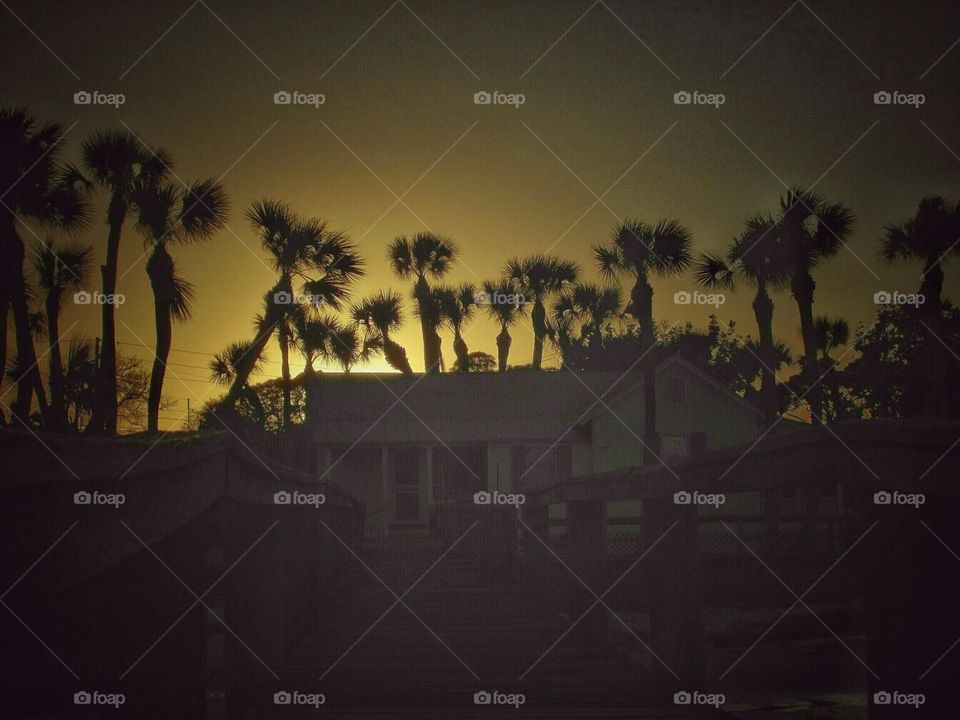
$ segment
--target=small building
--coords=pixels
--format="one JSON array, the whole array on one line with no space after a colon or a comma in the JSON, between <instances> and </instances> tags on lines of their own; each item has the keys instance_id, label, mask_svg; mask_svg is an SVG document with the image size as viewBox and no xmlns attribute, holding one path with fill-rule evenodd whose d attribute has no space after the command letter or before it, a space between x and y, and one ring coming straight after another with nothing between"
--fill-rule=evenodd
<instances>
[{"instance_id":1,"label":"small building","mask_svg":"<svg viewBox=\"0 0 960 720\"><path fill-rule=\"evenodd\" d=\"M365 505L364 536L368 539L430 532L442 503L484 490L516 493L550 479L628 468L643 464L643 379L636 373L521 370L503 373L453 373L411 376L388 374L323 375L309 393L308 429L317 453L317 470L322 479L348 491ZM690 362L674 355L657 366L657 427L661 440L660 458L667 464L710 450L749 442L760 434L762 413Z\"/></svg>"}]
</instances>

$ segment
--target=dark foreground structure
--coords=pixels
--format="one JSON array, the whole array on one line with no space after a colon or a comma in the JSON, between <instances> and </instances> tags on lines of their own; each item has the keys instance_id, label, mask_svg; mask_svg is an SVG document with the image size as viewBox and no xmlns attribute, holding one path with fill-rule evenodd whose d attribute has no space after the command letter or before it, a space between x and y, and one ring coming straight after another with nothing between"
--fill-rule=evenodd
<instances>
[{"instance_id":1,"label":"dark foreground structure","mask_svg":"<svg viewBox=\"0 0 960 720\"><path fill-rule=\"evenodd\" d=\"M516 714L538 717L946 718L955 716L955 681L960 675L960 526L958 425L954 422L860 422L769 433L754 444L709 452L678 464L564 478L539 478L510 503L477 504L473 495L443 500L428 535L363 541L365 507L344 490L270 458L279 452L255 438L224 435L172 444L61 438L6 431L1 434L0 539L0 689L7 718L258 718L285 717L489 717Z\"/></svg>"}]
</instances>

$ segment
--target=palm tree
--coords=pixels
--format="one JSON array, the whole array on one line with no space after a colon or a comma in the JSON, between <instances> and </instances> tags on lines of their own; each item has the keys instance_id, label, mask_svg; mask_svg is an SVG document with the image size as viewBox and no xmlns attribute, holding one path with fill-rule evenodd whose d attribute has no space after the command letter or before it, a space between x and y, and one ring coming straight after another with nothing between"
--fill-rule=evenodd
<instances>
[{"instance_id":1,"label":"palm tree","mask_svg":"<svg viewBox=\"0 0 960 720\"><path fill-rule=\"evenodd\" d=\"M292 411L289 362L289 347L294 337L296 323L302 323L310 312L326 308L339 310L350 296L350 284L363 274L362 261L353 245L343 233L329 229L326 222L315 219L300 219L285 203L269 200L254 202L247 212L247 219L259 236L261 244L270 254L270 261L279 278L266 299L267 308L263 316L276 331L281 353L284 421L288 427L292 420ZM268 340L260 334L253 351L258 356ZM294 286L298 281L301 286L299 295Z\"/></svg>"},{"instance_id":2,"label":"palm tree","mask_svg":"<svg viewBox=\"0 0 960 720\"><path fill-rule=\"evenodd\" d=\"M694 273L696 281L699 285L712 289L734 290L741 280L749 283L756 288L752 306L758 328L761 365L761 398L766 424L770 425L775 421L779 408L775 373L777 358L772 326L774 304L770 291L785 284L789 277L789 268L784 259L784 246L775 221L767 216L757 215L747 221L745 230L733 240L723 255L705 253L696 263Z\"/></svg>"},{"instance_id":3,"label":"palm tree","mask_svg":"<svg viewBox=\"0 0 960 720\"><path fill-rule=\"evenodd\" d=\"M844 346L849 342L850 334L849 325L846 320L841 318L833 319L825 316L821 316L816 318L814 323L818 346L818 360L820 367L825 368L823 384L827 389L831 408L830 418L834 421L843 419L845 411L840 393L840 376L836 366L836 362L831 355L831 351Z\"/></svg>"},{"instance_id":4,"label":"palm tree","mask_svg":"<svg viewBox=\"0 0 960 720\"><path fill-rule=\"evenodd\" d=\"M185 322L190 316L194 291L193 286L180 275L169 251L171 245L210 240L226 223L229 205L225 192L219 183L211 179L181 187L170 184L139 187L132 197L138 211L137 227L145 235L145 243L150 253L146 262L146 270L154 296L156 339L147 406L148 432L157 433L162 390L172 338L172 322Z\"/></svg>"},{"instance_id":5,"label":"palm tree","mask_svg":"<svg viewBox=\"0 0 960 720\"><path fill-rule=\"evenodd\" d=\"M392 339L391 334L400 328L403 322L402 311L402 299L399 293L391 291L381 291L375 295L361 301L350 310L354 324L365 327L364 345L382 344L385 358L390 366L407 375L413 374L405 349Z\"/></svg>"},{"instance_id":6,"label":"palm tree","mask_svg":"<svg viewBox=\"0 0 960 720\"><path fill-rule=\"evenodd\" d=\"M88 206L83 196L82 177L74 167L59 165L60 143L64 135L62 125L54 123L41 123L23 109L0 109L0 201L0 303L0 369L6 367L8 350L6 333L8 314L12 309L17 346L17 363L24 370L17 378L17 396L12 408L14 414L25 422L29 416L34 392L41 384L30 326L27 285L24 270L26 250L17 225L28 219L70 232L82 228L88 219Z\"/></svg>"},{"instance_id":7,"label":"palm tree","mask_svg":"<svg viewBox=\"0 0 960 720\"><path fill-rule=\"evenodd\" d=\"M663 219L654 225L635 220L628 220L615 228L609 246L597 245L592 249L602 275L609 278L628 275L635 279L626 311L637 319L640 327L640 350L646 361L644 369L644 406L645 442L651 457L659 452L660 443L656 427L656 383L653 359L645 357L657 343L653 309L653 288L650 282L650 275L668 276L681 274L691 263L691 232L676 219Z\"/></svg>"},{"instance_id":8,"label":"palm tree","mask_svg":"<svg viewBox=\"0 0 960 720\"><path fill-rule=\"evenodd\" d=\"M852 211L841 203L829 203L816 194L798 189L792 189L782 199L777 225L786 251L786 257L790 267L790 287L799 311L804 348L803 379L814 424L822 422L822 394L818 385L819 370L817 337L813 313L813 306L816 284L812 272L821 262L838 254L852 231L854 219Z\"/></svg>"},{"instance_id":9,"label":"palm tree","mask_svg":"<svg viewBox=\"0 0 960 720\"><path fill-rule=\"evenodd\" d=\"M578 283L561 295L556 301L552 310L554 330L560 338L558 342L562 353L563 342L562 338L569 338L575 326L578 326L580 337L586 339L587 348L591 361L596 362L599 354L602 350L603 330L608 323L622 314L622 293L618 286L603 287L590 283Z\"/></svg>"},{"instance_id":10,"label":"palm tree","mask_svg":"<svg viewBox=\"0 0 960 720\"><path fill-rule=\"evenodd\" d=\"M337 331L331 336L330 351L331 358L337 362L345 374L349 374L354 366L360 362L368 362L377 353L383 350L382 338L378 335L368 337L358 331L357 326L339 326Z\"/></svg>"},{"instance_id":11,"label":"palm tree","mask_svg":"<svg viewBox=\"0 0 960 720\"><path fill-rule=\"evenodd\" d=\"M210 363L211 379L218 384L227 385L232 384L238 373L238 369L242 366L244 359L250 355L253 345L251 341L239 341L229 344L222 352L215 354ZM255 389L245 382L240 391L240 399L249 404L257 424L262 425L265 413L262 403ZM252 364L251 374L260 371L266 358L261 354Z\"/></svg>"},{"instance_id":12,"label":"palm tree","mask_svg":"<svg viewBox=\"0 0 960 720\"><path fill-rule=\"evenodd\" d=\"M132 134L124 130L102 130L92 135L83 143L83 166L94 182L110 194L106 220L108 227L107 248L105 264L101 266L103 293L108 297L116 293L118 262L122 229L128 214L133 211L133 196L140 188L160 185L166 178L171 160L164 151L149 151ZM116 434L117 420L115 305L106 301L102 306L102 336L99 383L91 426L108 434Z\"/></svg>"},{"instance_id":13,"label":"palm tree","mask_svg":"<svg viewBox=\"0 0 960 720\"><path fill-rule=\"evenodd\" d=\"M462 333L464 326L472 320L476 306L477 294L476 286L471 283L463 283L455 288L444 287L438 288L443 318L454 334L453 348L457 359L456 366L457 371L467 371L469 363L469 349L463 337Z\"/></svg>"},{"instance_id":14,"label":"palm tree","mask_svg":"<svg viewBox=\"0 0 960 720\"><path fill-rule=\"evenodd\" d=\"M93 344L88 340L74 338L70 341L66 353L65 371L64 375L65 397L68 419L72 432L77 433L81 432L81 424L90 415L94 401L95 386L97 378L97 368ZM72 418L69 411L72 406L73 411Z\"/></svg>"},{"instance_id":15,"label":"palm tree","mask_svg":"<svg viewBox=\"0 0 960 720\"><path fill-rule=\"evenodd\" d=\"M430 294L428 279L442 279L448 271L457 251L453 241L448 238L428 232L415 235L410 239L404 236L398 237L389 245L387 255L392 269L399 279L415 278L413 294L421 324L423 340L425 372L440 372L442 360L439 335L437 331L440 319L433 307L436 298Z\"/></svg>"},{"instance_id":16,"label":"palm tree","mask_svg":"<svg viewBox=\"0 0 960 720\"><path fill-rule=\"evenodd\" d=\"M531 313L534 335L534 342L532 366L537 369L542 368L543 348L544 340L548 331L545 306L550 297L562 292L578 279L579 269L576 263L550 256L540 254L523 258L511 258L503 269L503 275L515 285L518 292L533 301Z\"/></svg>"},{"instance_id":17,"label":"palm tree","mask_svg":"<svg viewBox=\"0 0 960 720\"><path fill-rule=\"evenodd\" d=\"M489 316L499 322L500 332L496 338L498 353L498 372L506 371L512 338L509 332L509 327L517 323L525 313L525 306L518 294L514 285L505 279L497 281L484 281L483 288L484 306Z\"/></svg>"},{"instance_id":18,"label":"palm tree","mask_svg":"<svg viewBox=\"0 0 960 720\"><path fill-rule=\"evenodd\" d=\"M64 431L67 425L67 413L63 365L60 347L59 317L65 292L82 289L87 282L92 261L92 247L75 244L56 249L52 240L47 238L46 243L34 251L32 259L39 286L44 294L44 304L49 346L50 401L47 423L53 430Z\"/></svg>"},{"instance_id":19,"label":"palm tree","mask_svg":"<svg viewBox=\"0 0 960 720\"><path fill-rule=\"evenodd\" d=\"M944 277L943 264L951 256L960 255L956 241L960 234L960 203L951 203L939 196L923 197L914 217L904 222L886 226L881 255L889 262L921 260L924 266L919 291L925 300L916 310L938 337L944 337L942 317L943 307L942 293ZM946 349L934 338L924 354L924 380L921 401L921 412L926 415L939 415L944 413L947 399L945 393Z\"/></svg>"}]
</instances>

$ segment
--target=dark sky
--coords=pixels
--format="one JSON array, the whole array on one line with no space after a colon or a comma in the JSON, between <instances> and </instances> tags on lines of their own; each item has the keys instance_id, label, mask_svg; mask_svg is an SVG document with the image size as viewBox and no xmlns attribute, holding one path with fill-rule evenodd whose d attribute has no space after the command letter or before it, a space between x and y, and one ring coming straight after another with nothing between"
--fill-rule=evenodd
<instances>
[{"instance_id":1,"label":"dark sky","mask_svg":"<svg viewBox=\"0 0 960 720\"><path fill-rule=\"evenodd\" d=\"M409 288L390 276L383 254L391 238L428 229L452 236L462 251L450 282L492 278L510 255L550 251L580 262L590 280L597 277L589 246L606 239L619 218L675 216L691 228L698 250L720 250L751 213L774 210L785 183L805 185L854 209L859 219L849 248L818 271L817 312L863 322L873 315L872 294L879 289L916 290L920 267L889 268L876 255L884 224L909 217L923 194L960 198L960 129L957 125L960 15L946 2L607 2L287 2L46 2L5 0L0 10L0 43L4 49L2 101L71 126L66 155L74 158L83 138L98 127L127 125L146 141L171 151L177 174L186 180L222 176L234 206L229 228L208 244L174 250L186 276L198 287L193 321L174 329L174 349L207 352L251 335L251 319L274 278L241 214L254 198L278 198L349 233L361 246L370 273L357 287L358 297L381 287ZM153 344L152 302L143 267L142 242L129 227L123 242L119 340ZM655 282L657 317L703 325L711 309L674 306L671 295L692 285L689 277ZM796 309L786 291L776 296L776 333L797 351L800 345ZM719 316L737 320L743 332L755 333L747 288L728 299ZM73 105L73 93L80 89L126 94L120 109ZM61 328L98 335L96 309L67 307ZM495 353L495 325L480 318L465 333L471 349ZM473 94L481 90L525 94L523 107L474 105ZM723 107L674 105L673 94L682 90L725 94ZM322 107L274 105L276 90L325 94ZM877 90L925 94L923 107L874 105ZM417 368L422 363L418 328L411 320L399 337ZM181 399L218 391L198 380L188 380L192 393L168 376L167 391ZM104 257L103 197L98 197L97 220L84 235ZM512 361L529 361L533 335L517 327ZM172 361L206 367L205 357L174 352ZM947 274L947 295L956 298L957 262ZM183 368L177 374L205 379L206 370Z\"/></svg>"}]
</instances>

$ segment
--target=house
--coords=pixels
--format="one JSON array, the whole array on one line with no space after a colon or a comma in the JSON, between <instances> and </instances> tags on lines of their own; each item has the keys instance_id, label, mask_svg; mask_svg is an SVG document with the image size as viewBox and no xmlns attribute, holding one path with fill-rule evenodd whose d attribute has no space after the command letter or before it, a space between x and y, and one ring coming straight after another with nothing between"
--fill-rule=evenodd
<instances>
[{"instance_id":1,"label":"house","mask_svg":"<svg viewBox=\"0 0 960 720\"><path fill-rule=\"evenodd\" d=\"M354 494L365 506L365 535L368 539L428 531L442 502L467 497L480 490L522 493L525 487L554 478L628 468L643 463L643 382L638 373L560 371L549 372L457 373L415 376L363 374L320 377L309 394L308 427L316 451L318 476ZM762 415L756 407L738 397L692 363L674 355L656 368L658 388L657 420L663 461L669 463L712 449L745 443L759 435Z\"/></svg>"}]
</instances>

